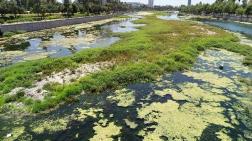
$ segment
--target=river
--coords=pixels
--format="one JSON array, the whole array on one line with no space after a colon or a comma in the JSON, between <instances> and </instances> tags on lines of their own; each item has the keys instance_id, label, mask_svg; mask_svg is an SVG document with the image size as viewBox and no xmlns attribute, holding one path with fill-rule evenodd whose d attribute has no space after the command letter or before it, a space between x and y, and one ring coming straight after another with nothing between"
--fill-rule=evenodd
<instances>
[{"instance_id":1,"label":"river","mask_svg":"<svg viewBox=\"0 0 252 141\"><path fill-rule=\"evenodd\" d=\"M251 109L251 89L240 81L246 79L252 80L252 70L242 64L244 57L238 54L219 49L210 49L201 53L193 67L190 71L180 72L165 75L153 83L142 83L132 84L118 90L107 90L98 95L92 93L83 95L73 103L69 103L62 105L48 113L43 113L36 115L16 115L0 114L0 137L6 137L10 132L12 136L3 139L10 140L62 140L71 141L88 140L92 141L107 140L173 140L198 140L202 141L215 140L251 140L252 136L251 115L249 109ZM106 25L104 28L114 27L115 25Z\"/></svg>"},{"instance_id":2,"label":"river","mask_svg":"<svg viewBox=\"0 0 252 141\"><path fill-rule=\"evenodd\" d=\"M21 62L40 59L45 58L56 58L61 57L68 56L79 51L90 48L107 47L115 43L120 40L120 38L112 35L114 33L120 33L136 31L138 30L137 27L145 25L141 24L135 24L132 22L142 17L136 16L138 15L131 14L129 18L122 21L116 22L110 22L104 25L97 26L93 29L81 30L72 30L72 32L65 33L57 32L53 33L52 36L42 37L35 37L27 39L23 44L22 42L22 48L18 47L10 47L6 46L0 50L0 67L8 66L16 63ZM14 44L19 44L18 42ZM16 42L15 40L12 42ZM81 25L76 25L79 26Z\"/></svg>"}]
</instances>

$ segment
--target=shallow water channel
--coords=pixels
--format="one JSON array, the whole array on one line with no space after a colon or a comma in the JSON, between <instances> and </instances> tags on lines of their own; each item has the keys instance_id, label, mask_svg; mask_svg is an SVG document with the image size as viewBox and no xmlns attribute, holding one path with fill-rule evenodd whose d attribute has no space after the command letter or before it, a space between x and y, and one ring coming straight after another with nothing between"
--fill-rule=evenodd
<instances>
[{"instance_id":1,"label":"shallow water channel","mask_svg":"<svg viewBox=\"0 0 252 141\"><path fill-rule=\"evenodd\" d=\"M162 19L163 20L180 20L179 16L178 18L178 13L180 12L176 11L171 13L170 13L167 15L158 16L158 18Z\"/></svg>"},{"instance_id":2,"label":"shallow water channel","mask_svg":"<svg viewBox=\"0 0 252 141\"><path fill-rule=\"evenodd\" d=\"M252 89L238 81L243 78L252 79L252 71L242 64L243 56L223 50L212 49L206 51L200 55L192 70L187 72L178 72L171 74L167 74L154 83L134 84L116 91L107 91L101 94L86 94L81 96L77 102L63 105L51 112L34 116L25 116L20 119L20 115L15 116L1 115L0 118L1 131L0 136L7 140L64 140L68 141L79 140L130 140L209 140L220 140L239 139L248 140L252 138L251 110L252 102L251 95ZM5 136L9 134L13 135L8 138ZM222 65L222 70L218 67Z\"/></svg>"},{"instance_id":3,"label":"shallow water channel","mask_svg":"<svg viewBox=\"0 0 252 141\"><path fill-rule=\"evenodd\" d=\"M208 19L210 20L203 20L203 23L219 27L224 29L229 30L233 32L238 32L243 34L251 38L252 40L252 24L248 24L235 22L230 21L218 20L212 20Z\"/></svg>"},{"instance_id":4,"label":"shallow water channel","mask_svg":"<svg viewBox=\"0 0 252 141\"><path fill-rule=\"evenodd\" d=\"M248 39L246 40L250 40L249 44L250 42L252 45L252 24L250 23L242 23L231 21L224 20L210 19L205 19L200 21L204 23L209 25L218 27L235 33L239 33L243 35ZM163 16L158 16L158 18L165 20L180 20L186 18L182 16L183 17L178 16L178 12L174 11L176 12L172 12L167 15Z\"/></svg>"},{"instance_id":5,"label":"shallow water channel","mask_svg":"<svg viewBox=\"0 0 252 141\"><path fill-rule=\"evenodd\" d=\"M19 62L33 60L50 57L53 58L58 57L62 57L70 55L76 52L81 51L88 48L107 47L115 43L121 39L112 35L111 33L120 33L136 31L138 30L137 27L145 25L141 24L134 24L133 21L141 17L130 14L131 18L118 22L109 23L101 26L97 26L96 29L90 31L82 30L73 31L73 33L63 34L59 32L55 32L52 37L34 38L29 39L25 42L27 42L22 49L18 48L10 50L4 48L0 50L0 67L7 66Z\"/></svg>"}]
</instances>

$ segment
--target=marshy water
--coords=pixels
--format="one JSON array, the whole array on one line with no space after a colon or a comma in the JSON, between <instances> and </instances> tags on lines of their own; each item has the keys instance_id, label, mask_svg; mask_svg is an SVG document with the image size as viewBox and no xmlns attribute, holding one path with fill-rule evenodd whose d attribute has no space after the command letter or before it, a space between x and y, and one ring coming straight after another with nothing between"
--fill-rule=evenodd
<instances>
[{"instance_id":1,"label":"marshy water","mask_svg":"<svg viewBox=\"0 0 252 141\"><path fill-rule=\"evenodd\" d=\"M240 33L247 37L248 39L252 40L252 24L246 23L242 23L231 21L224 20L210 19L203 19L205 20L200 20L205 24L206 24L214 26L227 30L232 31L230 32ZM179 20L181 19L179 15L178 17L178 12L172 12L167 15L163 16L158 16L158 18L165 20ZM183 16L182 20L184 18Z\"/></svg>"},{"instance_id":2,"label":"marshy water","mask_svg":"<svg viewBox=\"0 0 252 141\"><path fill-rule=\"evenodd\" d=\"M158 18L165 20L179 20L180 18L178 16L178 11L172 13L170 13L167 15L158 16Z\"/></svg>"},{"instance_id":3,"label":"marshy water","mask_svg":"<svg viewBox=\"0 0 252 141\"><path fill-rule=\"evenodd\" d=\"M218 27L232 32L237 36L239 37L241 41L239 41L243 44L247 45L252 46L252 24L244 23L235 22L231 21L217 20L211 19L213 20L210 19L206 20L202 20L203 23L206 24Z\"/></svg>"},{"instance_id":4,"label":"marshy water","mask_svg":"<svg viewBox=\"0 0 252 141\"><path fill-rule=\"evenodd\" d=\"M26 40L26 42L22 48L15 48L10 50L4 48L0 50L0 66L7 66L19 62L39 59L49 57L53 58L58 57L62 57L67 56L79 51L89 48L103 47L107 47L115 43L121 39L112 35L111 33L120 33L136 31L138 30L137 27L145 25L141 24L135 24L132 22L142 17L131 15L129 16L133 17L119 22L114 22L106 24L101 26L97 26L96 29L90 31L80 30L74 31L70 34L63 34L59 32L55 32L52 37L34 38Z\"/></svg>"},{"instance_id":5,"label":"marshy water","mask_svg":"<svg viewBox=\"0 0 252 141\"><path fill-rule=\"evenodd\" d=\"M0 140L63 140L70 141L89 140L93 141L106 140L179 140L198 140L202 141L233 140L252 140L252 117L251 113L252 105L252 87L244 83L252 80L252 70L242 64L244 57L238 54L218 49L211 49L204 52L199 56L194 66L190 71L167 74L152 83L144 83L132 84L126 87L116 90L107 90L100 94L87 93L77 98L70 99L72 102L61 105L57 108L48 112L35 115L27 115L8 113L0 114ZM125 26L128 25L131 32L136 30L130 21L125 21L121 23L113 24L103 26L101 31L108 32L116 32L125 31ZM35 51L43 41L41 39L31 39ZM65 36L58 33L49 40L48 45L52 39L64 41ZM85 31L79 31L77 36L86 36ZM32 51L32 48L26 48L25 52ZM80 50L86 46L87 45L80 45ZM105 44L109 40L104 40Z\"/></svg>"},{"instance_id":6,"label":"marshy water","mask_svg":"<svg viewBox=\"0 0 252 141\"><path fill-rule=\"evenodd\" d=\"M0 136L7 140L79 140L144 140L202 140L229 140L233 139L249 140L252 138L251 103L251 95L252 89L239 81L242 79L252 79L252 71L242 64L243 57L237 54L223 50L214 49L208 50L201 54L191 71L185 72L176 72L172 74L168 74L153 83L133 84L119 90L113 91L108 90L100 94L86 94L81 96L76 102L63 105L56 109L47 113L34 116L24 116L20 118L20 115L15 116L1 115L0 120L1 129ZM10 132L13 136L5 138ZM220 64L224 67L220 69Z\"/></svg>"}]
</instances>

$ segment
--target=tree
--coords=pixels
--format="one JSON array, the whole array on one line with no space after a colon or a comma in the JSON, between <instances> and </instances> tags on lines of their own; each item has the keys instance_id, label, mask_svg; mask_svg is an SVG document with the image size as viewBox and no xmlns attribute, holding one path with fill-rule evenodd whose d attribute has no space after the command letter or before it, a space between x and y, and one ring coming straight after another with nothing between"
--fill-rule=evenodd
<instances>
[{"instance_id":1,"label":"tree","mask_svg":"<svg viewBox=\"0 0 252 141\"><path fill-rule=\"evenodd\" d=\"M245 9L242 7L240 7L236 9L236 14L241 15L243 15L245 13Z\"/></svg>"},{"instance_id":2,"label":"tree","mask_svg":"<svg viewBox=\"0 0 252 141\"><path fill-rule=\"evenodd\" d=\"M8 1L7 0L4 0L0 1L0 11L1 17L5 17L5 15L9 12L8 9L9 11L8 6Z\"/></svg>"},{"instance_id":3,"label":"tree","mask_svg":"<svg viewBox=\"0 0 252 141\"><path fill-rule=\"evenodd\" d=\"M72 16L72 9L71 0L64 0L63 3L64 6L63 13L65 13L64 16L65 14L68 18Z\"/></svg>"},{"instance_id":4,"label":"tree","mask_svg":"<svg viewBox=\"0 0 252 141\"><path fill-rule=\"evenodd\" d=\"M240 15L240 19L242 22L242 17L245 12L245 9L242 7L240 7L236 9L236 14L239 15Z\"/></svg>"},{"instance_id":5,"label":"tree","mask_svg":"<svg viewBox=\"0 0 252 141\"><path fill-rule=\"evenodd\" d=\"M242 0L242 7L245 8L247 7L248 3L248 1L246 0Z\"/></svg>"},{"instance_id":6,"label":"tree","mask_svg":"<svg viewBox=\"0 0 252 141\"><path fill-rule=\"evenodd\" d=\"M40 9L41 11L40 5L41 7L41 1L39 0L34 0L34 4L33 8L34 6L33 10L35 10L32 12L37 13L38 16L40 16L40 11L41 13Z\"/></svg>"},{"instance_id":7,"label":"tree","mask_svg":"<svg viewBox=\"0 0 252 141\"><path fill-rule=\"evenodd\" d=\"M82 5L81 9L79 6L79 10L80 8L82 13L86 13L89 14L89 0L78 0L78 3L82 4Z\"/></svg>"},{"instance_id":8,"label":"tree","mask_svg":"<svg viewBox=\"0 0 252 141\"><path fill-rule=\"evenodd\" d=\"M72 6L72 12L73 14L78 12L79 10L79 8L77 4L75 3L73 3Z\"/></svg>"},{"instance_id":9,"label":"tree","mask_svg":"<svg viewBox=\"0 0 252 141\"><path fill-rule=\"evenodd\" d=\"M247 7L245 11L245 13L247 16L252 15L252 4L248 6Z\"/></svg>"},{"instance_id":10,"label":"tree","mask_svg":"<svg viewBox=\"0 0 252 141\"><path fill-rule=\"evenodd\" d=\"M231 14L235 13L237 7L239 7L235 4L235 0L229 0L226 2L225 3L223 11L225 13Z\"/></svg>"},{"instance_id":11,"label":"tree","mask_svg":"<svg viewBox=\"0 0 252 141\"><path fill-rule=\"evenodd\" d=\"M8 4L8 7L7 8L9 9L9 13L14 14L15 19L17 16L15 15L23 13L23 9L16 4L18 3L14 0L10 0Z\"/></svg>"}]
</instances>

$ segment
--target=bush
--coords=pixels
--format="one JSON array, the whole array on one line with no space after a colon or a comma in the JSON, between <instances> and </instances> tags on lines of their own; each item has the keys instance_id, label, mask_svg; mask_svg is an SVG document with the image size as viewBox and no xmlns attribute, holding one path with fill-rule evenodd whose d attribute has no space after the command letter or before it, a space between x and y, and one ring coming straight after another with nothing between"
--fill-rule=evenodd
<instances>
[{"instance_id":1,"label":"bush","mask_svg":"<svg viewBox=\"0 0 252 141\"><path fill-rule=\"evenodd\" d=\"M4 32L3 35L5 37L10 37L16 34L15 32Z\"/></svg>"},{"instance_id":2,"label":"bush","mask_svg":"<svg viewBox=\"0 0 252 141\"><path fill-rule=\"evenodd\" d=\"M0 19L0 24L4 24L5 22L5 20L4 19Z\"/></svg>"}]
</instances>

